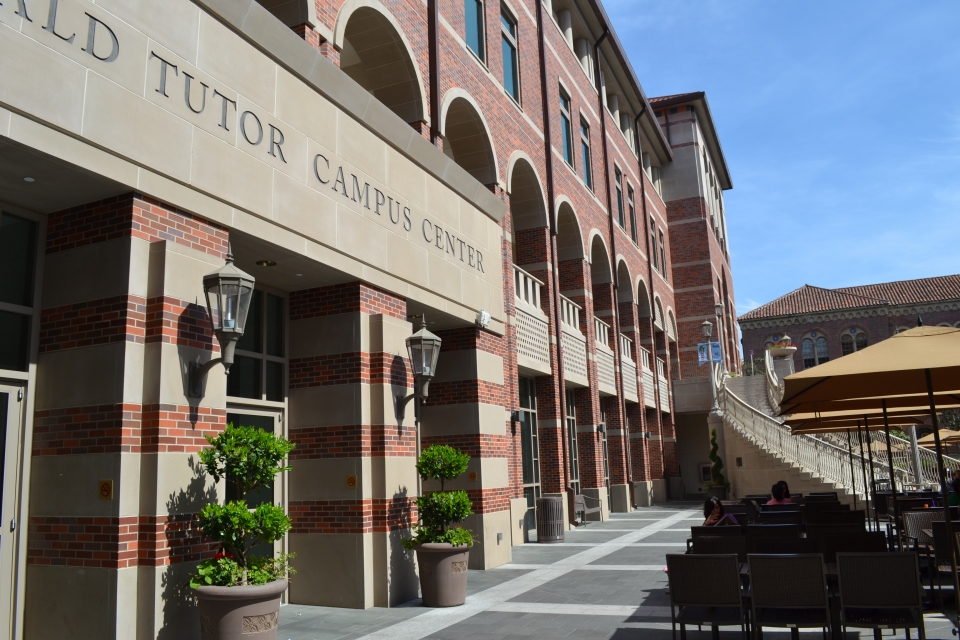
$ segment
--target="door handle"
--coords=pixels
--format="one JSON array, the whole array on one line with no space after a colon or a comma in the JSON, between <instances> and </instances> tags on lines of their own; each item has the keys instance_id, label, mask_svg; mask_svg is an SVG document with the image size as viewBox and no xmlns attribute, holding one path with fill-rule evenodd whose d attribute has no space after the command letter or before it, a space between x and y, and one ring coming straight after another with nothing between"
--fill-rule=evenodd
<instances>
[{"instance_id":1,"label":"door handle","mask_svg":"<svg viewBox=\"0 0 960 640\"><path fill-rule=\"evenodd\" d=\"M15 518L12 518L10 524L10 530L11 532L15 531L16 526L16 522Z\"/></svg>"}]
</instances>

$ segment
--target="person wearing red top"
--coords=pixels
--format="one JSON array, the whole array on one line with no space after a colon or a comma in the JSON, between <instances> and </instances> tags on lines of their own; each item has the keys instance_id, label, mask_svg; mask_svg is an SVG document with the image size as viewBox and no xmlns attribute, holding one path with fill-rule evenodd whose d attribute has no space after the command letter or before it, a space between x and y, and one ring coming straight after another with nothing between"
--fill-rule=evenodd
<instances>
[{"instance_id":1,"label":"person wearing red top","mask_svg":"<svg viewBox=\"0 0 960 640\"><path fill-rule=\"evenodd\" d=\"M793 504L793 501L790 497L789 491L785 482L781 481L771 487L772 498L765 503L771 505L788 504Z\"/></svg>"}]
</instances>

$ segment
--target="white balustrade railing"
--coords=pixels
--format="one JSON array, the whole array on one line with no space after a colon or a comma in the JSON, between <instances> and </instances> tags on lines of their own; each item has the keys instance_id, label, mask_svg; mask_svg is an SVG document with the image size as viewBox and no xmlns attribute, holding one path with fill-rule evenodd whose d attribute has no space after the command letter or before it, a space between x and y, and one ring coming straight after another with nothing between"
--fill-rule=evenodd
<instances>
[{"instance_id":1,"label":"white balustrade railing","mask_svg":"<svg viewBox=\"0 0 960 640\"><path fill-rule=\"evenodd\" d=\"M637 376L637 368L632 353L633 341L629 338L620 334L620 355L621 377L623 385L624 398L628 401L635 402L639 402Z\"/></svg>"},{"instance_id":2,"label":"white balustrade railing","mask_svg":"<svg viewBox=\"0 0 960 640\"><path fill-rule=\"evenodd\" d=\"M823 439L804 434L794 435L789 428L773 418L753 408L722 384L718 391L718 400L725 421L752 442L780 458L798 465L823 480L836 484L861 496L866 495L860 459L854 447L852 466L849 451ZM874 475L879 477L883 467L874 459Z\"/></svg>"},{"instance_id":3,"label":"white balustrade railing","mask_svg":"<svg viewBox=\"0 0 960 640\"><path fill-rule=\"evenodd\" d=\"M563 295L560 295L561 311L561 324L580 332L580 315L581 307Z\"/></svg>"},{"instance_id":4,"label":"white balustrade railing","mask_svg":"<svg viewBox=\"0 0 960 640\"><path fill-rule=\"evenodd\" d=\"M610 326L606 323L598 318L594 318L595 332L595 338L596 342L606 347L609 347L609 338Z\"/></svg>"},{"instance_id":5,"label":"white balustrade railing","mask_svg":"<svg viewBox=\"0 0 960 640\"><path fill-rule=\"evenodd\" d=\"M564 329L562 333L564 376L567 381L584 387L588 386L586 338L580 333Z\"/></svg>"},{"instance_id":6,"label":"white balustrade railing","mask_svg":"<svg viewBox=\"0 0 960 640\"><path fill-rule=\"evenodd\" d=\"M602 349L598 348L595 353L596 357L598 382L599 391L603 394L608 395L617 395L616 384L614 354L608 349Z\"/></svg>"},{"instance_id":7,"label":"white balustrade railing","mask_svg":"<svg viewBox=\"0 0 960 640\"><path fill-rule=\"evenodd\" d=\"M661 411L670 413L670 390L669 383L666 377L666 369L664 359L656 358L657 381L659 393Z\"/></svg>"},{"instance_id":8,"label":"white balustrade railing","mask_svg":"<svg viewBox=\"0 0 960 640\"><path fill-rule=\"evenodd\" d=\"M515 297L518 302L523 303L532 307L537 310L541 310L540 301L540 290L544 283L517 266L514 266L515 290Z\"/></svg>"},{"instance_id":9,"label":"white balustrade railing","mask_svg":"<svg viewBox=\"0 0 960 640\"><path fill-rule=\"evenodd\" d=\"M665 364L664 360L658 357L656 360L656 369L658 378L666 380L665 371Z\"/></svg>"},{"instance_id":10,"label":"white balustrade railing","mask_svg":"<svg viewBox=\"0 0 960 640\"><path fill-rule=\"evenodd\" d=\"M638 351L640 356L640 360L641 368L650 372L651 368L651 355L650 351L643 347L638 347Z\"/></svg>"},{"instance_id":11,"label":"white balustrade railing","mask_svg":"<svg viewBox=\"0 0 960 640\"><path fill-rule=\"evenodd\" d=\"M632 348L633 342L630 338L625 336L621 333L619 337L620 339L620 348L621 358L630 362L633 363Z\"/></svg>"},{"instance_id":12,"label":"white balustrade railing","mask_svg":"<svg viewBox=\"0 0 960 640\"><path fill-rule=\"evenodd\" d=\"M779 413L779 405L782 400L784 392L784 383L778 377L775 370L773 362L773 357L768 349L765 351L766 387L768 402L775 413Z\"/></svg>"},{"instance_id":13,"label":"white balustrade railing","mask_svg":"<svg viewBox=\"0 0 960 640\"><path fill-rule=\"evenodd\" d=\"M643 347L638 347L638 352L641 367L639 377L643 392L643 402L646 407L656 408L656 396L654 379L651 367L651 355L650 351Z\"/></svg>"}]
</instances>

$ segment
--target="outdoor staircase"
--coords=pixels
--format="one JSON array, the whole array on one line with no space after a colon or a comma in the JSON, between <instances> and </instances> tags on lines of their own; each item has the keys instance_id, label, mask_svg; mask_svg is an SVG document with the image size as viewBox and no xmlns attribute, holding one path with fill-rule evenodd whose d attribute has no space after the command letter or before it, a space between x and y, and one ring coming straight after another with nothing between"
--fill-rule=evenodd
<instances>
[{"instance_id":1,"label":"outdoor staircase","mask_svg":"<svg viewBox=\"0 0 960 640\"><path fill-rule=\"evenodd\" d=\"M777 416L777 403L782 396L782 385L769 365L767 375L732 378L717 371L718 402L724 426L724 448L727 454L726 469L735 497L758 493L769 493L771 485L780 480L786 481L792 493L837 492L840 501L852 504L856 493L858 505L863 500L865 490L859 458L855 456L855 464L852 470L848 451L826 440L806 435L793 435ZM878 475L879 468L875 460L874 471Z\"/></svg>"}]
</instances>

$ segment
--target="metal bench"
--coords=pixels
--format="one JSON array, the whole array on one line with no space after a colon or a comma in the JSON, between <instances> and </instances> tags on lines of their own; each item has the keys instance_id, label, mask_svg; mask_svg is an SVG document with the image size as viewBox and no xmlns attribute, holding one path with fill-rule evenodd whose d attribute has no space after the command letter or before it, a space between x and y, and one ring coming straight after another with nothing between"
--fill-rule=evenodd
<instances>
[{"instance_id":1,"label":"metal bench","mask_svg":"<svg viewBox=\"0 0 960 640\"><path fill-rule=\"evenodd\" d=\"M573 494L571 491L573 506L571 510L574 515L574 523L578 526L581 524L576 522L578 513L580 515L581 523L585 522L587 515L601 512L602 508L600 499L582 494Z\"/></svg>"}]
</instances>

